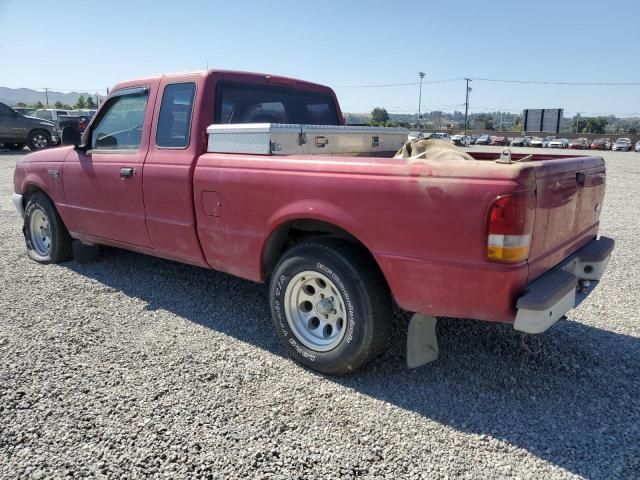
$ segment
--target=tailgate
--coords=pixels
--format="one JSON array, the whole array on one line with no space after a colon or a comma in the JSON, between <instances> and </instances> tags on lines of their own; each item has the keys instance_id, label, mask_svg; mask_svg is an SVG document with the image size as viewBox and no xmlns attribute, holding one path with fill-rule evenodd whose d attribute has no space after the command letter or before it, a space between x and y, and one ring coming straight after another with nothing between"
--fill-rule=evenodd
<instances>
[{"instance_id":1,"label":"tailgate","mask_svg":"<svg viewBox=\"0 0 640 480\"><path fill-rule=\"evenodd\" d=\"M605 165L602 157L574 157L545 160L535 168L537 204L534 228L529 260L529 281L533 280L559 263L596 236L598 230L599 218L605 191Z\"/></svg>"}]
</instances>

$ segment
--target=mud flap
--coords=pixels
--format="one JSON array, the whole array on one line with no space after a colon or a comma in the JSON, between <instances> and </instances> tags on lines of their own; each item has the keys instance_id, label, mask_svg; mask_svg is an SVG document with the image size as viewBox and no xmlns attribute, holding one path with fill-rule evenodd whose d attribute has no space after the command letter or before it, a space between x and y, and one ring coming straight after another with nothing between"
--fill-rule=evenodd
<instances>
[{"instance_id":1,"label":"mud flap","mask_svg":"<svg viewBox=\"0 0 640 480\"><path fill-rule=\"evenodd\" d=\"M407 340L407 350L406 359L408 368L412 369L437 360L439 353L436 332L436 327L437 319L432 316L417 313L412 316L408 327Z\"/></svg>"}]
</instances>

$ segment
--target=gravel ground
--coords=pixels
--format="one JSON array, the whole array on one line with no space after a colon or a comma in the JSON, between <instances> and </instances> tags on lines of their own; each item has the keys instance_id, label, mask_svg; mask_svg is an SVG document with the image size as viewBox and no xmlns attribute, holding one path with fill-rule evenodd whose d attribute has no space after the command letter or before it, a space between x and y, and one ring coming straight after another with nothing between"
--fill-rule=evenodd
<instances>
[{"instance_id":1,"label":"gravel ground","mask_svg":"<svg viewBox=\"0 0 640 480\"><path fill-rule=\"evenodd\" d=\"M401 326L389 352L360 373L346 378L332 378L304 369L287 358L272 329L265 287L223 274L114 249L107 251L97 263L42 266L26 258L18 216L10 202L12 171L18 156L0 152L0 473L1 479L94 477L121 478L161 477L182 478L327 478L363 476L373 478L638 478L640 474L640 241L640 153L607 153L609 182L601 232L616 239L618 245L602 284L578 310L530 345L508 326L443 318L438 325L441 355L437 363L412 371L405 370L401 353Z\"/></svg>"}]
</instances>

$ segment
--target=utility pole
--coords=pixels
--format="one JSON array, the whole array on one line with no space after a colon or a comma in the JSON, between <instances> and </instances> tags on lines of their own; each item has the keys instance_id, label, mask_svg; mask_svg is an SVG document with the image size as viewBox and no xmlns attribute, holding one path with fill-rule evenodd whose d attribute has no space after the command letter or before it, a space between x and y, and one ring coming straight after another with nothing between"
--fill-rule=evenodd
<instances>
[{"instance_id":1,"label":"utility pole","mask_svg":"<svg viewBox=\"0 0 640 480\"><path fill-rule=\"evenodd\" d=\"M47 87L43 87L44 91L45 89L46 103L46 107L49 108L48 95L48 89Z\"/></svg>"},{"instance_id":2,"label":"utility pole","mask_svg":"<svg viewBox=\"0 0 640 480\"><path fill-rule=\"evenodd\" d=\"M471 78L465 78L466 82L466 91L465 112L465 127L464 125L465 134L467 133L468 125L468 119L469 99L469 95L472 90L469 86L469 82L471 81Z\"/></svg>"},{"instance_id":3,"label":"utility pole","mask_svg":"<svg viewBox=\"0 0 640 480\"><path fill-rule=\"evenodd\" d=\"M419 72L420 81L419 96L419 106L418 111L419 119L423 118L422 117L421 112L421 100L422 84L423 78L424 78L426 74L423 72Z\"/></svg>"}]
</instances>

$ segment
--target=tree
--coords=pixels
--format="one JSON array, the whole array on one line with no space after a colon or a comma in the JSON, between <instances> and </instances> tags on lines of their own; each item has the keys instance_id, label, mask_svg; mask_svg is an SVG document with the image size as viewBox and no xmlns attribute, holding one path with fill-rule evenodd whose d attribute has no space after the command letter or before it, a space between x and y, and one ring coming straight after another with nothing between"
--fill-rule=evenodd
<instances>
[{"instance_id":1,"label":"tree","mask_svg":"<svg viewBox=\"0 0 640 480\"><path fill-rule=\"evenodd\" d=\"M89 95L86 100L86 108L91 109L95 109L96 107L96 106L95 102L91 96L92 95Z\"/></svg>"},{"instance_id":2,"label":"tree","mask_svg":"<svg viewBox=\"0 0 640 480\"><path fill-rule=\"evenodd\" d=\"M38 109L43 109L44 107L44 106L41 101L39 101L35 104L35 108Z\"/></svg>"},{"instance_id":3,"label":"tree","mask_svg":"<svg viewBox=\"0 0 640 480\"><path fill-rule=\"evenodd\" d=\"M492 131L494 130L493 119L491 115L483 113L483 114L478 115L475 119L476 127L480 126L480 130L481 129Z\"/></svg>"},{"instance_id":4,"label":"tree","mask_svg":"<svg viewBox=\"0 0 640 480\"><path fill-rule=\"evenodd\" d=\"M634 127L628 129L628 133L631 135L636 135L638 133L638 129Z\"/></svg>"},{"instance_id":5,"label":"tree","mask_svg":"<svg viewBox=\"0 0 640 480\"><path fill-rule=\"evenodd\" d=\"M27 107L27 105L23 102L19 102L15 105L18 107Z\"/></svg>"},{"instance_id":6,"label":"tree","mask_svg":"<svg viewBox=\"0 0 640 480\"><path fill-rule=\"evenodd\" d=\"M84 96L82 95L80 95L78 99L78 100L74 106L75 109L83 109L87 108L86 105L86 101Z\"/></svg>"},{"instance_id":7,"label":"tree","mask_svg":"<svg viewBox=\"0 0 640 480\"><path fill-rule=\"evenodd\" d=\"M577 128L578 132L583 133L589 133L604 134L607 126L609 122L608 121L607 117L585 117L578 120L577 124Z\"/></svg>"},{"instance_id":8,"label":"tree","mask_svg":"<svg viewBox=\"0 0 640 480\"><path fill-rule=\"evenodd\" d=\"M54 105L55 108L59 109L63 109L64 107L63 103L60 101L56 101Z\"/></svg>"},{"instance_id":9,"label":"tree","mask_svg":"<svg viewBox=\"0 0 640 480\"><path fill-rule=\"evenodd\" d=\"M372 124L377 125L385 124L390 118L388 113L385 108L377 107L373 109L371 114L372 118Z\"/></svg>"}]
</instances>

